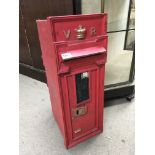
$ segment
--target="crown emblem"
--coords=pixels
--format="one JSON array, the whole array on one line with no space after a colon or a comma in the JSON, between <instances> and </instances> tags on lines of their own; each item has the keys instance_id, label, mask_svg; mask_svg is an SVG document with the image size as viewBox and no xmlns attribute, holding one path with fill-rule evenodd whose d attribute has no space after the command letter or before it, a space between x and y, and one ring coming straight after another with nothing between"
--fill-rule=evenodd
<instances>
[{"instance_id":1,"label":"crown emblem","mask_svg":"<svg viewBox=\"0 0 155 155\"><path fill-rule=\"evenodd\" d=\"M86 34L86 28L85 28L81 25L80 24L76 30L75 28L76 32L77 39L84 39Z\"/></svg>"}]
</instances>

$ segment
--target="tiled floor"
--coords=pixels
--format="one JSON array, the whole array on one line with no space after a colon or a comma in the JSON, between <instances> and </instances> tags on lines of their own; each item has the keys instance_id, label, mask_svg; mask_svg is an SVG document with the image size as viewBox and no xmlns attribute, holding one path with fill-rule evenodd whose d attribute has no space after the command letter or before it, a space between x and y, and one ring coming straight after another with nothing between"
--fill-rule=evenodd
<instances>
[{"instance_id":1,"label":"tiled floor","mask_svg":"<svg viewBox=\"0 0 155 155\"><path fill-rule=\"evenodd\" d=\"M80 144L68 150L65 149L63 142L63 138L53 117L50 104L48 88L47 88L46 84L22 75L20 75L20 128L20 155L75 155L134 155L134 99L131 103L123 99L108 101L114 103L114 105L104 108L104 131L103 133Z\"/></svg>"}]
</instances>

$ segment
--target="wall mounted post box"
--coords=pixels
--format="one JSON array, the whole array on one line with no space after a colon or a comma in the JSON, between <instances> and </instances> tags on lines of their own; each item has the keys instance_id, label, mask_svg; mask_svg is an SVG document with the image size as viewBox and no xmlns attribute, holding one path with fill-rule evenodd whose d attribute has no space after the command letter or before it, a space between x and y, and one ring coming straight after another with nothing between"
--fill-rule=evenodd
<instances>
[{"instance_id":1,"label":"wall mounted post box","mask_svg":"<svg viewBox=\"0 0 155 155\"><path fill-rule=\"evenodd\" d=\"M42 52L42 57L44 66L46 71L47 83L49 90L53 114L61 130L64 137L65 146L69 148L85 140L102 132L103 130L103 118L104 96L104 84L105 64L107 57L107 14L93 14L91 15L79 15L63 16L49 17L45 20L37 20L37 24L38 28L39 36Z\"/></svg>"}]
</instances>

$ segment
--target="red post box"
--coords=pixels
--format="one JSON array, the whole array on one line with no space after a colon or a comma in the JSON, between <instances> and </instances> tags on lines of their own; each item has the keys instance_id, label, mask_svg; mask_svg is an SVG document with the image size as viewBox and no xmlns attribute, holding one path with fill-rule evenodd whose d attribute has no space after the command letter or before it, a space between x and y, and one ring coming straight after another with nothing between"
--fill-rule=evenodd
<instances>
[{"instance_id":1,"label":"red post box","mask_svg":"<svg viewBox=\"0 0 155 155\"><path fill-rule=\"evenodd\" d=\"M104 85L105 64L107 56L107 35L106 31L107 19L107 14L93 14L91 15L78 15L49 17L45 20L37 20L37 24L38 28L39 36L42 52L42 57L45 68L48 86L51 100L52 110L55 118L61 130L64 137L65 146L69 148L85 140L102 132L103 130Z\"/></svg>"}]
</instances>

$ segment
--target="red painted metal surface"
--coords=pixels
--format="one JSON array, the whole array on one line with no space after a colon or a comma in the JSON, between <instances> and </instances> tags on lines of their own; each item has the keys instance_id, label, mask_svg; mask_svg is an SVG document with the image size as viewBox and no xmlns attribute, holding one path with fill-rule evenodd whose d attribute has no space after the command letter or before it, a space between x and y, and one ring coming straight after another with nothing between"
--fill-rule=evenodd
<instances>
[{"instance_id":1,"label":"red painted metal surface","mask_svg":"<svg viewBox=\"0 0 155 155\"><path fill-rule=\"evenodd\" d=\"M107 57L107 35L106 31L107 19L107 14L94 14L92 15L61 16L55 17L49 17L45 20L37 20L37 24L38 28L39 36L42 52L42 57L46 72L47 79L47 83L49 90L50 95L53 114L63 135L66 148L69 148L85 140L102 132L103 130L103 118L104 96L104 83L105 65ZM86 86L88 87L88 98L78 103L77 94L78 94L76 76L80 74L80 80L86 79L88 82ZM82 87L80 91L86 88Z\"/></svg>"}]
</instances>

